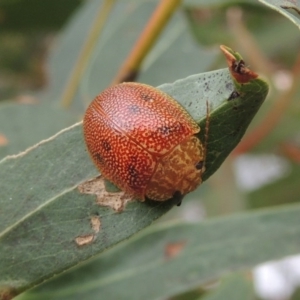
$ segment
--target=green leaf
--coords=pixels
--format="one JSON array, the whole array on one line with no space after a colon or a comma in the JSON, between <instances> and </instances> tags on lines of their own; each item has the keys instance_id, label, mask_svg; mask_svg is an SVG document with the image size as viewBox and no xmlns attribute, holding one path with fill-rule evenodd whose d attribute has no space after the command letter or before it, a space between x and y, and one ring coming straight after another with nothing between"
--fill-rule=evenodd
<instances>
[{"instance_id":1,"label":"green leaf","mask_svg":"<svg viewBox=\"0 0 300 300\"><path fill-rule=\"evenodd\" d=\"M293 4L292 2L279 0L258 0L262 3L280 13L286 17L299 28L300 28L300 7L297 6L297 4Z\"/></svg>"},{"instance_id":2,"label":"green leaf","mask_svg":"<svg viewBox=\"0 0 300 300\"><path fill-rule=\"evenodd\" d=\"M173 205L172 201L163 203L147 203L135 202L128 205L123 213L117 214L107 208L98 206L95 202L94 196L81 194L77 189L78 185L97 175L97 171L88 157L83 140L81 124L76 124L49 139L16 156L8 157L0 162L0 287L13 289L15 293L19 293L73 266L127 238L147 226L170 209ZM247 84L234 86L227 69L195 75L160 87L182 103L203 128L206 118L206 101L208 101L211 109L209 131L206 178L214 172L239 141L255 113L263 102L267 92L267 84L258 78ZM75 243L76 237L92 237L93 242L81 247ZM101 230L97 233L91 224L94 217L101 223ZM240 97L231 100L227 100L234 89L238 89Z\"/></svg>"},{"instance_id":3,"label":"green leaf","mask_svg":"<svg viewBox=\"0 0 300 300\"><path fill-rule=\"evenodd\" d=\"M253 283L248 279L241 273L232 274L232 275L224 279L218 287L209 293L205 296L196 300L223 300L227 299L234 300L254 300L254 294Z\"/></svg>"},{"instance_id":4,"label":"green leaf","mask_svg":"<svg viewBox=\"0 0 300 300\"><path fill-rule=\"evenodd\" d=\"M241 95L236 99L227 101L214 110L211 116L211 120L209 126L209 133L207 149L207 158L206 166L207 170L203 177L205 181L210 176L218 169L225 159L240 141L246 130L268 93L268 86L264 81L257 79L248 84L241 85L235 84L235 90ZM205 139L205 130L200 131L200 138L203 142ZM201 128L204 129L206 120L205 118L200 121Z\"/></svg>"},{"instance_id":5,"label":"green leaf","mask_svg":"<svg viewBox=\"0 0 300 300\"><path fill-rule=\"evenodd\" d=\"M67 126L69 126L78 120L78 116L70 112L64 111L47 103L19 104L21 103L2 103L0 106L0 133L6 137L8 141L7 145L0 147L0 159L8 155L17 153L37 143L41 140L50 137Z\"/></svg>"},{"instance_id":6,"label":"green leaf","mask_svg":"<svg viewBox=\"0 0 300 300\"><path fill-rule=\"evenodd\" d=\"M235 270L243 270L252 268L258 264L268 260L278 259L285 256L299 253L300 241L300 205L292 205L283 207L241 214L222 218L218 218L198 223L175 223L153 226L135 237L81 266L64 274L58 278L31 291L19 299L36 299L53 300L99 299L99 294L104 299L117 299L146 300L165 299L172 296L210 282ZM239 287L243 287L250 293L249 284L240 279L234 278L235 283L239 281ZM173 245L179 245L178 252L172 256L168 255L168 249ZM222 292L230 293L229 288L225 281L225 286L220 288ZM244 297L225 297L212 299L248 299ZM239 290L240 296L243 291ZM232 286L233 282L227 284ZM230 291L232 296L234 291Z\"/></svg>"}]
</instances>

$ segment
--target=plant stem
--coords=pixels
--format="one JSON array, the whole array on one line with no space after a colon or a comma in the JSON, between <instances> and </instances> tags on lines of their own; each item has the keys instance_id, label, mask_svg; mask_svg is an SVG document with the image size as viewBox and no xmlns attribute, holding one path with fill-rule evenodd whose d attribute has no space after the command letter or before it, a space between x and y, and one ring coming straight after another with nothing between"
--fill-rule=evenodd
<instances>
[{"instance_id":1,"label":"plant stem","mask_svg":"<svg viewBox=\"0 0 300 300\"><path fill-rule=\"evenodd\" d=\"M300 164L300 149L297 145L290 143L285 143L280 146L280 148L281 152L292 161L298 164Z\"/></svg>"},{"instance_id":2,"label":"plant stem","mask_svg":"<svg viewBox=\"0 0 300 300\"><path fill-rule=\"evenodd\" d=\"M150 19L130 53L114 79L110 85L114 85L126 81L133 80L136 76L141 64L143 60L151 49L170 18L181 3L181 0L161 0Z\"/></svg>"}]
</instances>

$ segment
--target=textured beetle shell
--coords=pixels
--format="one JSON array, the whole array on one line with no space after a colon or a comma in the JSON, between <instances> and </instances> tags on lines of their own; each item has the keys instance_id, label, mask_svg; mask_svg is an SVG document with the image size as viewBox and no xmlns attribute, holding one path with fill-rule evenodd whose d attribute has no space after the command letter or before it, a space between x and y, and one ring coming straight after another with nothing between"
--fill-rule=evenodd
<instances>
[{"instance_id":1,"label":"textured beetle shell","mask_svg":"<svg viewBox=\"0 0 300 300\"><path fill-rule=\"evenodd\" d=\"M107 89L97 96L87 109L83 121L84 135L88 150L97 167L104 176L126 192L132 194L142 200L147 196L155 200L166 200L172 196L178 187L168 188L168 194L163 194L159 189L155 191L151 188L158 179L166 175L161 171L171 158L170 154L177 148L181 151L180 145L183 141L187 147L191 148L193 158L176 159L179 166L186 163L192 164L189 168L195 169L195 164L203 159L203 148L199 140L193 136L201 130L198 125L182 107L170 96L148 85L137 83L123 83ZM200 176L189 184L193 186L180 190L181 194L195 189L197 185L201 183L201 170L197 170L193 176ZM184 180L189 181L191 171L187 170L182 176L187 177L182 179L178 169L178 180L174 184ZM157 180L153 180L155 175ZM169 178L169 182L174 180Z\"/></svg>"}]
</instances>

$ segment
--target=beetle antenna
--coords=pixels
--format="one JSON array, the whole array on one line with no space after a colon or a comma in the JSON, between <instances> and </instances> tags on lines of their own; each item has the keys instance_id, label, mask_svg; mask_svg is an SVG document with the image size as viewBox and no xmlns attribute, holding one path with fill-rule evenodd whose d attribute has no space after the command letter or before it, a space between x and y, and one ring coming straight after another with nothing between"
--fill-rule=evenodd
<instances>
[{"instance_id":1,"label":"beetle antenna","mask_svg":"<svg viewBox=\"0 0 300 300\"><path fill-rule=\"evenodd\" d=\"M209 133L210 115L210 108L208 100L206 100L206 121L205 126L204 143L204 160L203 167L205 168L207 152L208 140Z\"/></svg>"}]
</instances>

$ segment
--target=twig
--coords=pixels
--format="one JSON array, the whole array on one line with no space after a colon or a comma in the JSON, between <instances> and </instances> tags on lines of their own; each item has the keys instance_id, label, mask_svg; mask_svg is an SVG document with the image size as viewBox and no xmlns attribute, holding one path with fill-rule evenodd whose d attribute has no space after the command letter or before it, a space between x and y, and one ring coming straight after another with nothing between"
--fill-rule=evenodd
<instances>
[{"instance_id":1,"label":"twig","mask_svg":"<svg viewBox=\"0 0 300 300\"><path fill-rule=\"evenodd\" d=\"M157 39L168 21L177 8L181 4L181 0L161 0L146 26L140 35L131 52L126 59L116 76L110 85L114 85L126 81L133 80L136 76L141 64L143 60L151 49Z\"/></svg>"},{"instance_id":2,"label":"twig","mask_svg":"<svg viewBox=\"0 0 300 300\"><path fill-rule=\"evenodd\" d=\"M292 161L297 163L300 164L300 148L297 146L291 143L285 143L279 147L282 153Z\"/></svg>"}]
</instances>

